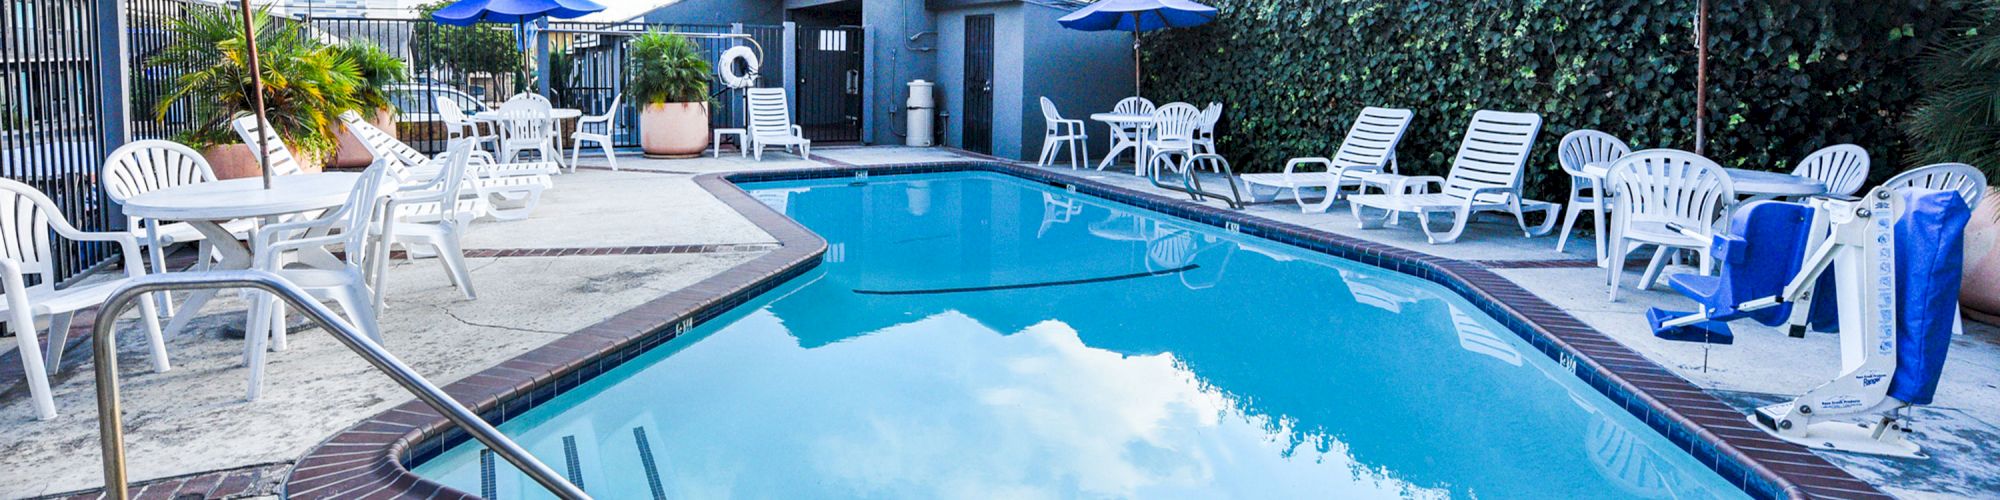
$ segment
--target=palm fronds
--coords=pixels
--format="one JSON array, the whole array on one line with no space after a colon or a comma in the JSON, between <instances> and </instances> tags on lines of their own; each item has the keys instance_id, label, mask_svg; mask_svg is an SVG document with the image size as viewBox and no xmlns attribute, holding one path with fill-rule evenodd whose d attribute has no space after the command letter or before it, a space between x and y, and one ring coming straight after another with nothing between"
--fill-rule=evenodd
<instances>
[{"instance_id":1,"label":"palm fronds","mask_svg":"<svg viewBox=\"0 0 2000 500\"><path fill-rule=\"evenodd\" d=\"M712 71L711 65L702 55L694 43L682 35L653 31L640 36L631 42L629 70L630 74L629 93L637 101L647 104L675 102L704 102L708 100L709 77Z\"/></svg>"},{"instance_id":2,"label":"palm fronds","mask_svg":"<svg viewBox=\"0 0 2000 500\"><path fill-rule=\"evenodd\" d=\"M1991 180L2000 181L2000 0L1986 0L1966 25L1957 28L1958 34L1929 47L1915 69L1926 92L1918 106L1903 123L1903 129L1914 141L1918 163L1963 162L1978 166Z\"/></svg>"}]
</instances>

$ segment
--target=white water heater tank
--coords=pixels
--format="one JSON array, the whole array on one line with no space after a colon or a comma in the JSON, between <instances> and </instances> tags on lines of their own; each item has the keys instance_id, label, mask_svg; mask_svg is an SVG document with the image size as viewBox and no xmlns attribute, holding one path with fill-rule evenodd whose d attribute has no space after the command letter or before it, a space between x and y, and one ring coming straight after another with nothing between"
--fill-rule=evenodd
<instances>
[{"instance_id":1,"label":"white water heater tank","mask_svg":"<svg viewBox=\"0 0 2000 500\"><path fill-rule=\"evenodd\" d=\"M909 90L906 104L907 126L906 145L914 147L934 147L934 130L936 114L936 106L933 88L935 83L919 79L908 82Z\"/></svg>"}]
</instances>

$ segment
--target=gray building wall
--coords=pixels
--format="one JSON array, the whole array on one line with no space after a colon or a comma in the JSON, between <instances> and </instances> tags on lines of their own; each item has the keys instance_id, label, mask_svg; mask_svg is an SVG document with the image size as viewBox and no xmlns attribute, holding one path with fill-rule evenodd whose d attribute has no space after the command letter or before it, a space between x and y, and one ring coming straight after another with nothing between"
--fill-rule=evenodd
<instances>
[{"instance_id":1,"label":"gray building wall","mask_svg":"<svg viewBox=\"0 0 2000 500\"><path fill-rule=\"evenodd\" d=\"M940 45L936 17L922 2L913 0L863 0L863 25L869 30L868 97L873 136L864 139L876 144L904 144L907 118L904 110L908 96L908 81L920 79L936 82L939 78L937 59Z\"/></svg>"},{"instance_id":2,"label":"gray building wall","mask_svg":"<svg viewBox=\"0 0 2000 500\"><path fill-rule=\"evenodd\" d=\"M966 50L965 26L968 16L994 15L994 64L992 133L993 155L1006 158L1019 158L1021 151L1021 118L1025 66L1022 3L989 3L938 11L939 39L938 62L940 105L950 115L944 122L946 129L945 145L962 148L965 118Z\"/></svg>"},{"instance_id":3,"label":"gray building wall","mask_svg":"<svg viewBox=\"0 0 2000 500\"><path fill-rule=\"evenodd\" d=\"M1109 150L1109 133L1102 123L1089 120L1089 114L1110 111L1118 101L1131 94L1133 87L1131 37L1129 33L1076 31L1061 27L1056 20L1072 11L1031 3L1023 6L1024 25L1030 28L1023 38L1029 58L1026 63L1021 129L1023 160L1034 160L1039 154L1046 125L1039 104L1039 97L1047 96L1055 103L1063 118L1084 120L1090 137L1089 153L1100 157Z\"/></svg>"},{"instance_id":4,"label":"gray building wall","mask_svg":"<svg viewBox=\"0 0 2000 500\"><path fill-rule=\"evenodd\" d=\"M785 21L784 3L779 0L685 0L647 13L642 20L649 23L726 25L734 23L755 24L778 24Z\"/></svg>"}]
</instances>

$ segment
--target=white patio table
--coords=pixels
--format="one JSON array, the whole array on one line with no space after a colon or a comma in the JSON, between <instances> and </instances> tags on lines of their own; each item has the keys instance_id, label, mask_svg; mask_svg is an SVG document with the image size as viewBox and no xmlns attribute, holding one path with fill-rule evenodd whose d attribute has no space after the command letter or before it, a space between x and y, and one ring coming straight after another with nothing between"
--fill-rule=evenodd
<instances>
[{"instance_id":1,"label":"white patio table","mask_svg":"<svg viewBox=\"0 0 2000 500\"><path fill-rule=\"evenodd\" d=\"M1824 184L1816 180L1790 174L1732 168L1724 168L1730 179L1734 190L1739 197L1744 197L1744 202L1782 198L1789 198L1811 196L1826 193L1826 188ZM1598 162L1584 165L1584 172L1602 181L1609 172L1609 164Z\"/></svg>"},{"instance_id":2,"label":"white patio table","mask_svg":"<svg viewBox=\"0 0 2000 500\"><path fill-rule=\"evenodd\" d=\"M1144 175L1145 162L1142 157L1145 146L1147 133L1154 125L1153 116L1146 114L1114 113L1097 113L1090 115L1091 120L1106 123L1112 134L1121 134L1120 130L1127 127L1135 127L1140 135L1135 142L1116 142L1112 150L1108 152L1098 166L1099 171L1106 168L1126 149L1134 149L1134 175Z\"/></svg>"},{"instance_id":3,"label":"white patio table","mask_svg":"<svg viewBox=\"0 0 2000 500\"><path fill-rule=\"evenodd\" d=\"M253 250L220 224L243 218L260 218L271 224L278 216L334 208L345 203L360 176L356 173L315 173L272 177L272 189L264 189L261 178L243 178L191 184L157 190L132 197L124 204L124 212L131 216L162 221L186 221L205 236L221 254L217 269L250 269L255 263ZM216 294L216 290L201 290L191 294L175 313L166 331L169 335L177 331Z\"/></svg>"},{"instance_id":4,"label":"white patio table","mask_svg":"<svg viewBox=\"0 0 2000 500\"><path fill-rule=\"evenodd\" d=\"M552 108L550 118L558 122L565 120L578 119L584 115L580 109L572 108ZM561 127L558 123L557 128L558 132L554 146L558 154L552 161L562 164L568 153L565 149L565 142L560 135ZM503 115L496 109L476 113L471 117L476 120L494 122L501 120Z\"/></svg>"}]
</instances>

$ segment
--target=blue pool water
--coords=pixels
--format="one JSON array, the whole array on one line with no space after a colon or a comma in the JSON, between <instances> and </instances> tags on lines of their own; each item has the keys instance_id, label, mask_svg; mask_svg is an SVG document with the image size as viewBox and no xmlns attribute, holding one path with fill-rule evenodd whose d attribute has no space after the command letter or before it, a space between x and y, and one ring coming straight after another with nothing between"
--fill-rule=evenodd
<instances>
[{"instance_id":1,"label":"blue pool water","mask_svg":"<svg viewBox=\"0 0 2000 500\"><path fill-rule=\"evenodd\" d=\"M752 194L824 236L830 244L822 267L500 426L546 462L574 476L597 498L1055 497L1228 498L1365 497L1484 498L1742 498L1742 493L1451 292L1426 281L996 174L956 173L750 185ZM465 491L513 499L549 496L474 442L418 465L417 473Z\"/></svg>"}]
</instances>

